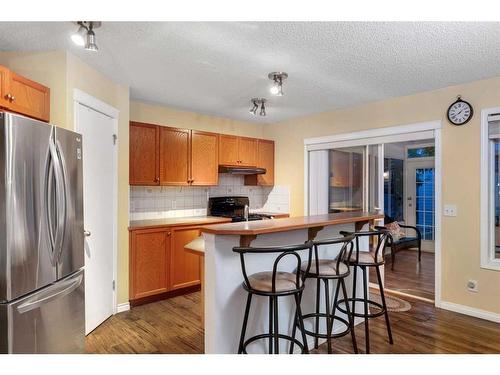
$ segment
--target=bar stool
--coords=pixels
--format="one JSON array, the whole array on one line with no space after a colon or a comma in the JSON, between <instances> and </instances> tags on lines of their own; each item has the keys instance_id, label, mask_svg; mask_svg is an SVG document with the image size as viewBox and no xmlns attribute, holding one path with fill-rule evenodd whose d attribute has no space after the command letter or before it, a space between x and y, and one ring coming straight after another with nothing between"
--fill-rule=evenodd
<instances>
[{"instance_id":1,"label":"bar stool","mask_svg":"<svg viewBox=\"0 0 500 375\"><path fill-rule=\"evenodd\" d=\"M383 253L388 234L388 230L378 229L380 230L355 232L341 232L342 235L350 237L354 235L355 243L355 252L350 251L347 257L349 265L353 267L353 293L351 298L346 298L337 302L344 305L345 309L339 306L340 311L347 313L349 304L352 303L351 314L354 317L359 317L364 318L366 354L370 354L369 329L369 319L384 315L386 323L389 343L393 345L393 340L385 298L380 268L385 263ZM381 304L368 298L368 287L367 268L372 267L376 268L377 281L381 297ZM364 293L363 298L356 297L357 268L360 268L362 272ZM367 237L369 242L373 242L368 251L360 251L359 239L362 237ZM356 313L356 302L362 302L365 310L361 313ZM381 311L370 313L369 309L368 305L376 307Z\"/></svg>"},{"instance_id":2,"label":"bar stool","mask_svg":"<svg viewBox=\"0 0 500 375\"><path fill-rule=\"evenodd\" d=\"M242 353L247 354L246 348L248 344L258 340L268 338L269 342L269 354L279 354L279 340L283 339L298 345L302 349L302 353L309 353L304 330L302 313L300 309L300 301L304 287L305 273L298 273L278 271L278 265L284 258L289 257L295 258L297 262L297 268L300 268L302 260L298 252L307 251L307 264L311 264L313 243L309 241L304 244L280 247L236 247L232 250L240 254L240 258L244 280L242 286L248 293L240 339L239 343L238 354ZM257 295L269 297L269 332L251 337L245 340L245 336L249 315L250 308L253 295ZM279 333L278 297L294 295L296 307L295 319L297 319L302 333L302 343L294 337ZM245 260L245 255L250 254L263 254L266 253L272 253L279 254L274 261L271 271L266 271L247 275ZM307 272L310 267L306 267Z\"/></svg>"},{"instance_id":3,"label":"bar stool","mask_svg":"<svg viewBox=\"0 0 500 375\"><path fill-rule=\"evenodd\" d=\"M313 258L307 273L308 264L304 261L301 266L300 272L305 274L305 279L316 279L316 293L315 312L303 315L303 320L315 318L315 328L314 332L305 330L306 334L314 337L315 342L314 347L318 349L318 342L319 338L323 338L327 340L328 353L332 353L331 342L331 338L338 338L346 335L350 333L354 352L358 353L354 329L354 321L349 309L349 305L346 305L347 315L347 320L335 315L338 308L338 298L341 287L344 299L348 298L345 283L345 278L349 276L350 272L349 268L346 262L347 249L352 252L354 236L346 236L340 238L317 241L313 242L314 249ZM342 245L340 251L336 257L326 258L320 259L318 248L334 245ZM337 282L331 310L330 307L330 297L329 286L330 280L336 280ZM324 283L325 299L325 312L320 312L320 303L321 287L322 282ZM345 330L332 335L333 326L335 321L339 321L345 325ZM326 319L326 333L319 333L319 323L321 318ZM295 322L293 336L295 336L295 329L297 324ZM293 349L293 343L290 351L290 353Z\"/></svg>"}]
</instances>

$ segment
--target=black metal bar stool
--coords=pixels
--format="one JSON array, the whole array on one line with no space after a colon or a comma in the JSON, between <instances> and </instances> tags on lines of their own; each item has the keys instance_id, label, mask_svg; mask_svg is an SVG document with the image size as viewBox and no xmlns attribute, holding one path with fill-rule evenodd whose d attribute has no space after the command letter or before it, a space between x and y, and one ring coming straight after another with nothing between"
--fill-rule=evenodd
<instances>
[{"instance_id":1,"label":"black metal bar stool","mask_svg":"<svg viewBox=\"0 0 500 375\"><path fill-rule=\"evenodd\" d=\"M304 287L305 273L296 272L298 273L278 271L278 265L284 258L289 256L294 258L297 262L297 268L300 268L302 260L298 252L307 251L307 263L310 265L312 257L312 248L313 244L309 241L304 244L281 247L236 247L232 250L240 254L241 265L244 279L243 287L248 293L238 351L238 355L242 353L247 354L246 348L248 344L258 340L267 338L269 341L269 354L279 354L279 340L283 339L298 345L302 349L302 353L308 353L308 349L304 330L302 314L300 308L300 301ZM269 332L251 337L245 340L245 336L248 320L252 297L254 295L266 296L269 297ZM294 296L296 307L295 319L297 319L302 335L302 342L291 336L279 333L278 297L284 296ZM247 276L245 260L245 255L252 253L254 254L273 253L279 254L274 261L272 271L259 272ZM306 267L307 272L310 267Z\"/></svg>"},{"instance_id":2,"label":"black metal bar stool","mask_svg":"<svg viewBox=\"0 0 500 375\"><path fill-rule=\"evenodd\" d=\"M349 309L349 305L346 305L346 315L348 320L335 315L338 308L338 298L341 287L344 299L348 299L345 283L345 278L349 276L350 272L349 267L346 263L347 248L352 253L353 242L354 236L344 236L346 237L317 241L313 241L314 249L313 259L310 265L303 261L300 272L305 274L305 279L316 279L316 295L315 312L304 314L302 319L315 319L315 327L314 332L305 330L306 334L314 337L315 342L314 347L318 349L318 342L319 338L323 338L327 340L328 353L332 353L331 343L331 339L341 337L350 333L352 341L354 352L358 353L354 329L354 321ZM320 259L318 248L334 245L341 245L340 251L336 257L324 258ZM330 309L330 300L329 284L332 279L337 281L332 306ZM320 312L320 306L321 286L322 282L324 283L325 302L325 312ZM335 321L340 321L346 327L342 331L334 334L332 333L333 327ZM320 319L326 319L326 333L319 333L319 325ZM293 335L295 338L295 330L298 322L295 322ZM290 353L293 349L293 343L290 351Z\"/></svg>"},{"instance_id":3,"label":"black metal bar stool","mask_svg":"<svg viewBox=\"0 0 500 375\"><path fill-rule=\"evenodd\" d=\"M393 345L393 340L385 298L380 268L384 263L384 249L388 234L387 230L380 229L375 231L347 232L340 232L347 237L354 236L355 240L354 253L350 251L347 257L349 265L353 267L353 292L352 297L337 301L344 305L345 309L339 306L339 310L345 313L348 311L349 303L352 303L351 312L351 316L364 318L366 354L370 354L369 319L384 315L386 323L389 343ZM368 298L368 283L367 268L372 267L376 268L377 281L381 297L381 304ZM359 267L362 272L364 293L362 298L356 297L356 292L357 270ZM360 251L359 239L362 237L367 237L369 242L374 242L368 246L370 251ZM361 313L356 312L356 302L362 302L365 310ZM369 306L377 307L381 311L373 312L369 312Z\"/></svg>"}]
</instances>

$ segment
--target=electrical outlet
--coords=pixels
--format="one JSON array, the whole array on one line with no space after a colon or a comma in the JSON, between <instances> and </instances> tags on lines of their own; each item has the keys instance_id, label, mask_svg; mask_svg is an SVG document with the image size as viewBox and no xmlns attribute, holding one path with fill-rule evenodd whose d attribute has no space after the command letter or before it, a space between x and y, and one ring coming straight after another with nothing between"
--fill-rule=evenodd
<instances>
[{"instance_id":1,"label":"electrical outlet","mask_svg":"<svg viewBox=\"0 0 500 375\"><path fill-rule=\"evenodd\" d=\"M444 207L443 212L444 216L456 217L457 215L458 210L457 205L453 204L445 204Z\"/></svg>"},{"instance_id":2,"label":"electrical outlet","mask_svg":"<svg viewBox=\"0 0 500 375\"><path fill-rule=\"evenodd\" d=\"M478 292L478 282L475 280L468 280L467 285L467 289L471 292Z\"/></svg>"},{"instance_id":3,"label":"electrical outlet","mask_svg":"<svg viewBox=\"0 0 500 375\"><path fill-rule=\"evenodd\" d=\"M173 200L171 202L171 208L174 209L176 208L176 202L177 201Z\"/></svg>"}]
</instances>

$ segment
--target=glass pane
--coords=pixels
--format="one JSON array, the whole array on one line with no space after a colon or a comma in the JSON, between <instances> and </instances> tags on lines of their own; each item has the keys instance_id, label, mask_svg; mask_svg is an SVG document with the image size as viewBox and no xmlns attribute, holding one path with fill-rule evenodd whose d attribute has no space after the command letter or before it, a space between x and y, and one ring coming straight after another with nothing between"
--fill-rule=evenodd
<instances>
[{"instance_id":1,"label":"glass pane","mask_svg":"<svg viewBox=\"0 0 500 375\"><path fill-rule=\"evenodd\" d=\"M424 240L434 240L434 168L418 168L415 170L416 186L416 225L420 230Z\"/></svg>"},{"instance_id":2,"label":"glass pane","mask_svg":"<svg viewBox=\"0 0 500 375\"><path fill-rule=\"evenodd\" d=\"M407 158L411 158L434 157L435 151L435 150L434 146L426 146L428 147L409 148L407 152Z\"/></svg>"},{"instance_id":3,"label":"glass pane","mask_svg":"<svg viewBox=\"0 0 500 375\"><path fill-rule=\"evenodd\" d=\"M404 161L400 159L388 158L384 158L384 210L385 214L394 220L399 221L404 221L404 175Z\"/></svg>"},{"instance_id":4,"label":"glass pane","mask_svg":"<svg viewBox=\"0 0 500 375\"><path fill-rule=\"evenodd\" d=\"M329 213L350 211L363 209L364 164L365 146L346 148L329 150Z\"/></svg>"},{"instance_id":5,"label":"glass pane","mask_svg":"<svg viewBox=\"0 0 500 375\"><path fill-rule=\"evenodd\" d=\"M493 183L494 185L493 189L494 193L494 206L495 228L495 243L494 254L495 258L500 258L500 202L499 196L500 194L500 181L499 177L500 173L499 168L500 144L500 140L493 141L494 157L494 179Z\"/></svg>"},{"instance_id":6,"label":"glass pane","mask_svg":"<svg viewBox=\"0 0 500 375\"><path fill-rule=\"evenodd\" d=\"M368 147L369 157L368 155L369 165L369 183L368 206L369 210L378 210L382 208L379 201L379 169L378 165L379 157L378 153L379 149L378 145L371 145Z\"/></svg>"}]
</instances>

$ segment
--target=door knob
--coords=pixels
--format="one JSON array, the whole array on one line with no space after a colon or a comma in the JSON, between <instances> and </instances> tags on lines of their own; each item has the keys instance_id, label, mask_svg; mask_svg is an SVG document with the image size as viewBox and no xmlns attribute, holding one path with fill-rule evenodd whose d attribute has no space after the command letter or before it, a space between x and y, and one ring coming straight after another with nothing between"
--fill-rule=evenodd
<instances>
[{"instance_id":1,"label":"door knob","mask_svg":"<svg viewBox=\"0 0 500 375\"><path fill-rule=\"evenodd\" d=\"M91 232L87 230L84 230L84 236L86 237L90 237L91 236Z\"/></svg>"}]
</instances>

